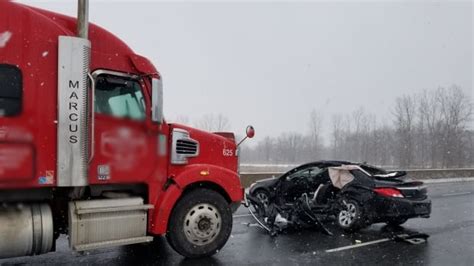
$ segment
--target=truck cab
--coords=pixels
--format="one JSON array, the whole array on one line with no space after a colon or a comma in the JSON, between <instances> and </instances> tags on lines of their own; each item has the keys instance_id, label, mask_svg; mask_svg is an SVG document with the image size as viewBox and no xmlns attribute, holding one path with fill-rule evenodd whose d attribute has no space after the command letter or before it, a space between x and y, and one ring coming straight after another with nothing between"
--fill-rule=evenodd
<instances>
[{"instance_id":1,"label":"truck cab","mask_svg":"<svg viewBox=\"0 0 474 266\"><path fill-rule=\"evenodd\" d=\"M87 38L77 37L77 19L8 1L0 1L0 203L0 258L41 254L55 250L55 240L61 234L68 234L70 247L74 250L81 251L104 247L151 242L154 236L165 235L173 248L182 255L190 258L213 255L225 245L232 228L232 211L237 208L244 196L238 173L238 147L233 133L210 133L184 125L167 123L163 115L163 95L162 76L148 59L133 52L123 41L99 26L90 24ZM249 128L248 136L253 136L253 128Z\"/></svg>"}]
</instances>

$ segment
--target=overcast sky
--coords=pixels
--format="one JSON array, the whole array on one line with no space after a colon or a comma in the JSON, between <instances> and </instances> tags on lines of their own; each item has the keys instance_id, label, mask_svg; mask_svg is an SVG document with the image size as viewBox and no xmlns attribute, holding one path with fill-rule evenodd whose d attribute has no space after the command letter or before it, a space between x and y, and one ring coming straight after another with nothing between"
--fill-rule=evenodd
<instances>
[{"instance_id":1,"label":"overcast sky","mask_svg":"<svg viewBox=\"0 0 474 266\"><path fill-rule=\"evenodd\" d=\"M241 133L247 124L254 124L259 138L268 135L275 136L286 131L307 132L310 111L315 108L325 116L325 126L329 126L331 113L349 113L363 105L368 112L376 113L380 119L389 119L395 96L457 83L473 98L473 2L392 1L370 2L347 1L343 2L305 2L295 3L253 2L234 3L226 2L184 2L94 1L90 2L90 20L114 33L128 43L135 52L150 58L164 78L165 94L165 114L170 121L179 116L187 116L192 122L209 113L220 113L229 118L232 130ZM30 1L21 2L66 14L76 16L76 1Z\"/></svg>"}]
</instances>

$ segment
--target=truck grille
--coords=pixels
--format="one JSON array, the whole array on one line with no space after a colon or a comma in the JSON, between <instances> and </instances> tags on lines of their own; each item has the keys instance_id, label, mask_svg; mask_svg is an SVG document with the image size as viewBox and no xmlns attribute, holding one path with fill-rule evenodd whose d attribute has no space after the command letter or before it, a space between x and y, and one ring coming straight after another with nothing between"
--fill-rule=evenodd
<instances>
[{"instance_id":1,"label":"truck grille","mask_svg":"<svg viewBox=\"0 0 474 266\"><path fill-rule=\"evenodd\" d=\"M176 150L177 154L193 155L197 155L198 149L198 145L195 141L188 139L189 140L179 139L176 144Z\"/></svg>"},{"instance_id":2,"label":"truck grille","mask_svg":"<svg viewBox=\"0 0 474 266\"><path fill-rule=\"evenodd\" d=\"M199 143L195 140L190 137L188 131L181 129L174 128L172 132L172 144L171 163L180 165L187 164L190 157L195 157L199 155Z\"/></svg>"}]
</instances>

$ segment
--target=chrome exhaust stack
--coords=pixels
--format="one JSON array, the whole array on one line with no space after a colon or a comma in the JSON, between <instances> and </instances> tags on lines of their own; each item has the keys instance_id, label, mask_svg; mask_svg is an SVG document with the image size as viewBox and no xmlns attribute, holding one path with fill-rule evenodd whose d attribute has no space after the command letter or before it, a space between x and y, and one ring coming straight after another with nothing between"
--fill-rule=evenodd
<instances>
[{"instance_id":1,"label":"chrome exhaust stack","mask_svg":"<svg viewBox=\"0 0 474 266\"><path fill-rule=\"evenodd\" d=\"M93 141L93 111L91 107L93 103L93 90L90 91L89 80L91 49L91 43L88 39L88 10L89 4L88 0L78 0L77 36L58 36L58 116L57 139L57 186L64 187L79 187L88 185L88 168L92 153Z\"/></svg>"},{"instance_id":2,"label":"chrome exhaust stack","mask_svg":"<svg viewBox=\"0 0 474 266\"><path fill-rule=\"evenodd\" d=\"M88 39L88 29L89 9L89 1L87 0L78 0L78 5L77 26L77 37L85 39Z\"/></svg>"}]
</instances>

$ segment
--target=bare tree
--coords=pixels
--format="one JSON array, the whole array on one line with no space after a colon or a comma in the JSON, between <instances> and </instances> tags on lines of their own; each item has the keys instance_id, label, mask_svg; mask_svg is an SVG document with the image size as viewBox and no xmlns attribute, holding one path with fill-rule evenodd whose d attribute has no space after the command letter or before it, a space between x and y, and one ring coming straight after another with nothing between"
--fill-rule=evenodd
<instances>
[{"instance_id":1,"label":"bare tree","mask_svg":"<svg viewBox=\"0 0 474 266\"><path fill-rule=\"evenodd\" d=\"M343 120L342 115L338 114L333 114L332 119L331 146L332 151L331 154L332 158L337 159L342 159L343 153L342 154L343 136Z\"/></svg>"},{"instance_id":2,"label":"bare tree","mask_svg":"<svg viewBox=\"0 0 474 266\"><path fill-rule=\"evenodd\" d=\"M222 131L229 130L230 126L230 123L228 118L221 114L206 114L196 123L196 127L207 131L216 132Z\"/></svg>"},{"instance_id":3,"label":"bare tree","mask_svg":"<svg viewBox=\"0 0 474 266\"><path fill-rule=\"evenodd\" d=\"M439 128L442 122L442 119L439 106L436 99L436 94L440 92L438 91L431 93L425 89L420 96L419 103L419 108L420 120L419 124L423 127L423 132L424 144L429 152L430 162L429 167L436 168L438 163L438 154L439 148L438 142L441 140Z\"/></svg>"},{"instance_id":4,"label":"bare tree","mask_svg":"<svg viewBox=\"0 0 474 266\"><path fill-rule=\"evenodd\" d=\"M439 88L432 92L425 91L420 95L419 104L419 108L420 116L418 124L418 128L421 133L420 139L417 142L422 146L422 160L426 160L425 153L429 153L430 161L430 167L451 167L463 165L467 163L467 152L464 150L469 146L470 140L467 132L469 123L472 121L473 111L472 100L457 86L454 85L449 88Z\"/></svg>"},{"instance_id":5,"label":"bare tree","mask_svg":"<svg viewBox=\"0 0 474 266\"><path fill-rule=\"evenodd\" d=\"M309 126L310 133L309 136L310 143L309 152L309 157L316 158L320 155L320 150L322 149L322 145L321 144L323 116L322 116L321 112L317 112L314 108L310 113Z\"/></svg>"},{"instance_id":6,"label":"bare tree","mask_svg":"<svg viewBox=\"0 0 474 266\"><path fill-rule=\"evenodd\" d=\"M169 120L177 123L184 124L185 124L185 125L190 123L190 120L188 116L184 115L179 115L174 118L176 119L174 119Z\"/></svg>"},{"instance_id":7,"label":"bare tree","mask_svg":"<svg viewBox=\"0 0 474 266\"><path fill-rule=\"evenodd\" d=\"M324 145L321 136L323 124L321 114L314 111L310 113L309 132L305 135L298 133L285 133L275 138L267 137L248 151L251 160L278 163L301 163L317 159L336 159L352 161L364 161L388 167L455 167L474 166L474 130L472 122L474 109L472 99L462 90L456 86L429 91L425 90L421 94L405 95L395 99L392 111L394 120L378 123L375 115L367 112L362 108L356 109L353 113L344 115L336 114L331 117L329 145Z\"/></svg>"},{"instance_id":8,"label":"bare tree","mask_svg":"<svg viewBox=\"0 0 474 266\"><path fill-rule=\"evenodd\" d=\"M274 144L275 146L274 140L270 137L266 136L258 145L258 151L260 151L261 157L264 161L268 163L273 161L274 154L273 154L275 149Z\"/></svg>"},{"instance_id":9,"label":"bare tree","mask_svg":"<svg viewBox=\"0 0 474 266\"><path fill-rule=\"evenodd\" d=\"M279 138L278 136L276 143L276 147L277 157L280 162L295 163L299 161L301 154L302 147L304 146L303 137L300 133L283 133Z\"/></svg>"},{"instance_id":10,"label":"bare tree","mask_svg":"<svg viewBox=\"0 0 474 266\"><path fill-rule=\"evenodd\" d=\"M416 102L414 98L407 95L406 95L396 98L393 113L395 117L395 127L397 138L398 161L401 167L408 167L413 160L413 141L414 127L416 107Z\"/></svg>"},{"instance_id":11,"label":"bare tree","mask_svg":"<svg viewBox=\"0 0 474 266\"><path fill-rule=\"evenodd\" d=\"M357 161L366 161L368 156L368 145L367 136L370 131L371 126L370 123L375 123L374 118L369 114L367 114L364 108L362 106L356 110L349 116L347 118L353 126L348 133L347 144L346 152L349 152L350 157Z\"/></svg>"},{"instance_id":12,"label":"bare tree","mask_svg":"<svg viewBox=\"0 0 474 266\"><path fill-rule=\"evenodd\" d=\"M436 100L440 107L440 111L442 119L441 128L442 132L441 133L442 138L440 141L440 145L442 157L442 167L451 167L463 165L464 158L462 158L463 153L462 151L464 146L463 139L468 123L471 121L473 113L473 106L468 96L457 86L453 85L449 89L439 88L436 95Z\"/></svg>"}]
</instances>

